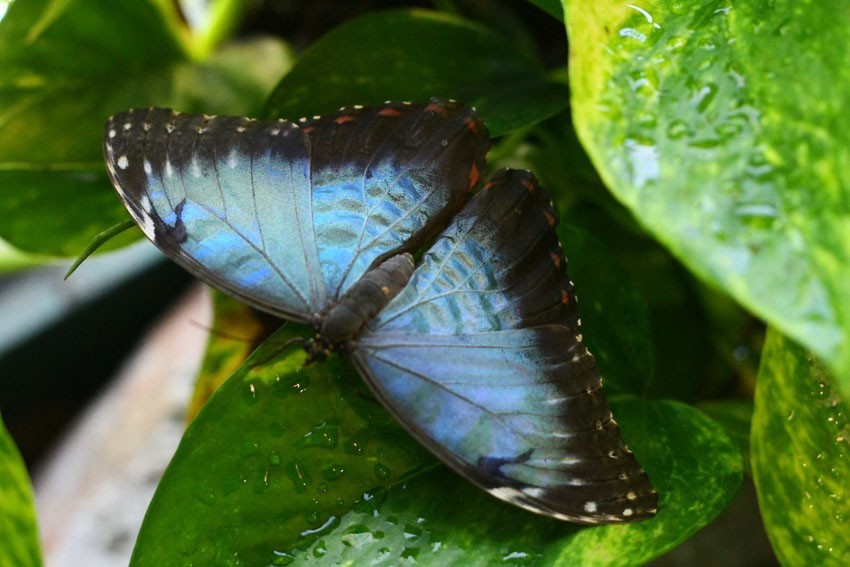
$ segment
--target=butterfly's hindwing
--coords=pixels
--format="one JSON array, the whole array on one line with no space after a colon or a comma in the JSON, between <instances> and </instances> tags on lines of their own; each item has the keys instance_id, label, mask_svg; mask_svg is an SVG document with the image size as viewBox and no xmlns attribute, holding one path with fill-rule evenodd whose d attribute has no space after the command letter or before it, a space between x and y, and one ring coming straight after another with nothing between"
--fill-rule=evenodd
<instances>
[{"instance_id":1,"label":"butterfly's hindwing","mask_svg":"<svg viewBox=\"0 0 850 567\"><path fill-rule=\"evenodd\" d=\"M381 399L419 440L461 473L499 497L536 512L580 522L621 522L645 518L654 513L657 497L647 477L624 445L601 390L601 380L594 359L581 342L574 292L553 229L556 219L547 197L528 172L500 172L458 215L426 254L406 287L350 346L356 364Z\"/></svg>"}]
</instances>

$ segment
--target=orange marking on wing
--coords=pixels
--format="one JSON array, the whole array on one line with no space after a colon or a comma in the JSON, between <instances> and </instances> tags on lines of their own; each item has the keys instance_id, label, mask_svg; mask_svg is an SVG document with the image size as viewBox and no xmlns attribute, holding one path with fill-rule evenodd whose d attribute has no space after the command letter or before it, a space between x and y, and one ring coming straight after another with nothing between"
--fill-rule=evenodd
<instances>
[{"instance_id":1,"label":"orange marking on wing","mask_svg":"<svg viewBox=\"0 0 850 567\"><path fill-rule=\"evenodd\" d=\"M570 299L569 294L566 290L562 289L561 292L561 303L565 305L567 305L570 303Z\"/></svg>"},{"instance_id":2,"label":"orange marking on wing","mask_svg":"<svg viewBox=\"0 0 850 567\"><path fill-rule=\"evenodd\" d=\"M473 188L477 183L479 179L480 175L477 165L473 163L469 175L469 188Z\"/></svg>"},{"instance_id":3,"label":"orange marking on wing","mask_svg":"<svg viewBox=\"0 0 850 567\"><path fill-rule=\"evenodd\" d=\"M543 213L545 218L547 222L550 227L554 227L556 225L556 221L555 217L552 213L548 211L544 211Z\"/></svg>"},{"instance_id":4,"label":"orange marking on wing","mask_svg":"<svg viewBox=\"0 0 850 567\"><path fill-rule=\"evenodd\" d=\"M401 112L397 109L393 108L385 108L380 110L377 114L380 116L393 117L401 116Z\"/></svg>"},{"instance_id":5,"label":"orange marking on wing","mask_svg":"<svg viewBox=\"0 0 850 567\"><path fill-rule=\"evenodd\" d=\"M444 110L444 108L438 104L432 102L427 105L425 109L426 112L437 112L442 113Z\"/></svg>"},{"instance_id":6,"label":"orange marking on wing","mask_svg":"<svg viewBox=\"0 0 850 567\"><path fill-rule=\"evenodd\" d=\"M527 190L532 191L533 191L535 186L533 182L526 178L521 179L521 183Z\"/></svg>"},{"instance_id":7,"label":"orange marking on wing","mask_svg":"<svg viewBox=\"0 0 850 567\"><path fill-rule=\"evenodd\" d=\"M559 269L561 265L561 257L559 253L552 251L554 252L550 252L550 257L555 267Z\"/></svg>"},{"instance_id":8,"label":"orange marking on wing","mask_svg":"<svg viewBox=\"0 0 850 567\"><path fill-rule=\"evenodd\" d=\"M305 134L310 134L314 129L314 127L312 126L305 126L307 127L303 127L302 130Z\"/></svg>"},{"instance_id":9,"label":"orange marking on wing","mask_svg":"<svg viewBox=\"0 0 850 567\"><path fill-rule=\"evenodd\" d=\"M466 121L467 126L469 130L475 134L479 133L478 132L478 122L472 118L467 118Z\"/></svg>"},{"instance_id":10,"label":"orange marking on wing","mask_svg":"<svg viewBox=\"0 0 850 567\"><path fill-rule=\"evenodd\" d=\"M343 115L338 117L335 121L337 124L341 124L355 120L354 116L348 115Z\"/></svg>"}]
</instances>

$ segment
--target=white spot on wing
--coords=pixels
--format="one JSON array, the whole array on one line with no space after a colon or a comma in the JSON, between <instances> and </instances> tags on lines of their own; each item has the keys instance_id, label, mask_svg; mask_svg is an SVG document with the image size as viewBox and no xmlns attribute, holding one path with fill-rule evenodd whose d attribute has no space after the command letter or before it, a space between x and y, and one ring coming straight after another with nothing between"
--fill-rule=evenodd
<instances>
[{"instance_id":1,"label":"white spot on wing","mask_svg":"<svg viewBox=\"0 0 850 567\"><path fill-rule=\"evenodd\" d=\"M142 211L142 215L137 220L142 231L151 241L155 241L155 232L153 220L151 216L152 208L151 202L147 195L142 194L139 201Z\"/></svg>"},{"instance_id":2,"label":"white spot on wing","mask_svg":"<svg viewBox=\"0 0 850 567\"><path fill-rule=\"evenodd\" d=\"M126 155L122 155L124 156L120 156L117 162L118 167L123 170L127 169L129 165L128 159Z\"/></svg>"},{"instance_id":3,"label":"white spot on wing","mask_svg":"<svg viewBox=\"0 0 850 567\"><path fill-rule=\"evenodd\" d=\"M173 176L173 169L169 159L166 160L165 168L166 176L169 177L169 178Z\"/></svg>"},{"instance_id":4,"label":"white spot on wing","mask_svg":"<svg viewBox=\"0 0 850 567\"><path fill-rule=\"evenodd\" d=\"M523 498L523 494L518 490L512 487L504 486L491 489L488 491L494 496L505 501L514 502L521 501Z\"/></svg>"},{"instance_id":5,"label":"white spot on wing","mask_svg":"<svg viewBox=\"0 0 850 567\"><path fill-rule=\"evenodd\" d=\"M527 487L522 489L525 494L533 498L540 498L547 492L543 489L538 487Z\"/></svg>"},{"instance_id":6,"label":"white spot on wing","mask_svg":"<svg viewBox=\"0 0 850 567\"><path fill-rule=\"evenodd\" d=\"M140 196L139 202L144 212L149 216L152 210L152 206L151 202L149 198L145 193Z\"/></svg>"},{"instance_id":7,"label":"white spot on wing","mask_svg":"<svg viewBox=\"0 0 850 567\"><path fill-rule=\"evenodd\" d=\"M197 161L196 155L192 157L191 166L191 172L193 177L197 178L201 177L201 170Z\"/></svg>"},{"instance_id":8,"label":"white spot on wing","mask_svg":"<svg viewBox=\"0 0 850 567\"><path fill-rule=\"evenodd\" d=\"M235 148L230 150L227 161L227 166L231 169L235 169L238 164L238 159L237 154Z\"/></svg>"},{"instance_id":9,"label":"white spot on wing","mask_svg":"<svg viewBox=\"0 0 850 567\"><path fill-rule=\"evenodd\" d=\"M633 511L631 508L627 508L623 510L622 515L626 517L628 517L632 516L634 512Z\"/></svg>"},{"instance_id":10,"label":"white spot on wing","mask_svg":"<svg viewBox=\"0 0 850 567\"><path fill-rule=\"evenodd\" d=\"M116 136L116 132L114 129L110 129L108 134L109 138L113 138Z\"/></svg>"},{"instance_id":11,"label":"white spot on wing","mask_svg":"<svg viewBox=\"0 0 850 567\"><path fill-rule=\"evenodd\" d=\"M584 506L584 510L589 513L593 513L597 511L597 503L593 501L587 501Z\"/></svg>"},{"instance_id":12,"label":"white spot on wing","mask_svg":"<svg viewBox=\"0 0 850 567\"><path fill-rule=\"evenodd\" d=\"M151 175L152 172L152 168L150 163L147 159L143 159L143 167L146 174L147 175Z\"/></svg>"}]
</instances>

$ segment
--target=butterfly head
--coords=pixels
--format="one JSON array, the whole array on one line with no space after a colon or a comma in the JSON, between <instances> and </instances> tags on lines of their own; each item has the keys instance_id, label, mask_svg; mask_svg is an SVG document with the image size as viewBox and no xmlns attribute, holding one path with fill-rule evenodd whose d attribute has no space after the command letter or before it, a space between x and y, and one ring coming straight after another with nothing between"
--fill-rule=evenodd
<instances>
[{"instance_id":1,"label":"butterfly head","mask_svg":"<svg viewBox=\"0 0 850 567\"><path fill-rule=\"evenodd\" d=\"M334 350L332 345L320 334L316 333L313 337L305 340L304 343L304 348L308 355L305 366L315 362L322 362L326 360Z\"/></svg>"}]
</instances>

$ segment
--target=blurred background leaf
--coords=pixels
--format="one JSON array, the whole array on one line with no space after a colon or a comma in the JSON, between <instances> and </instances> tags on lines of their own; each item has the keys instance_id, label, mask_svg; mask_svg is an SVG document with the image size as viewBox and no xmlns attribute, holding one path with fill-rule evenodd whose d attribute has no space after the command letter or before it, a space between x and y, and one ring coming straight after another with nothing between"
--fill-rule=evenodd
<instances>
[{"instance_id":1,"label":"blurred background leaf","mask_svg":"<svg viewBox=\"0 0 850 567\"><path fill-rule=\"evenodd\" d=\"M850 541L847 537L850 520L850 406L825 367L803 348L774 329L768 332L758 384L751 436L753 474L767 534L780 561L787 565L842 565L850 562Z\"/></svg>"},{"instance_id":2,"label":"blurred background leaf","mask_svg":"<svg viewBox=\"0 0 850 567\"><path fill-rule=\"evenodd\" d=\"M481 24L443 13L420 10L396 10L368 14L337 27L307 49L271 95L264 114L268 117L294 119L301 116L326 113L351 104L378 104L387 100L426 101L432 97L454 98L476 107L493 137L540 121L567 107L568 98L566 85L548 79L539 62Z\"/></svg>"},{"instance_id":3,"label":"blurred background leaf","mask_svg":"<svg viewBox=\"0 0 850 567\"><path fill-rule=\"evenodd\" d=\"M209 113L257 114L268 92L289 65L290 54L279 40L261 39L225 46L202 60L193 59L186 45L191 34L166 2L143 1L117 4L106 0L83 0L67 1L30 0L12 3L0 24L0 140L0 215L7 220L0 227L0 236L20 250L45 255L76 256L98 232L128 217L111 190L101 158L102 125L111 113L131 107L156 105ZM121 246L139 234L120 237L106 247ZM230 2L230 10L238 11L238 3Z\"/></svg>"},{"instance_id":4,"label":"blurred background leaf","mask_svg":"<svg viewBox=\"0 0 850 567\"><path fill-rule=\"evenodd\" d=\"M41 565L41 557L38 538L38 532L31 485L26 469L13 441L0 420L0 565L27 567Z\"/></svg>"}]
</instances>

